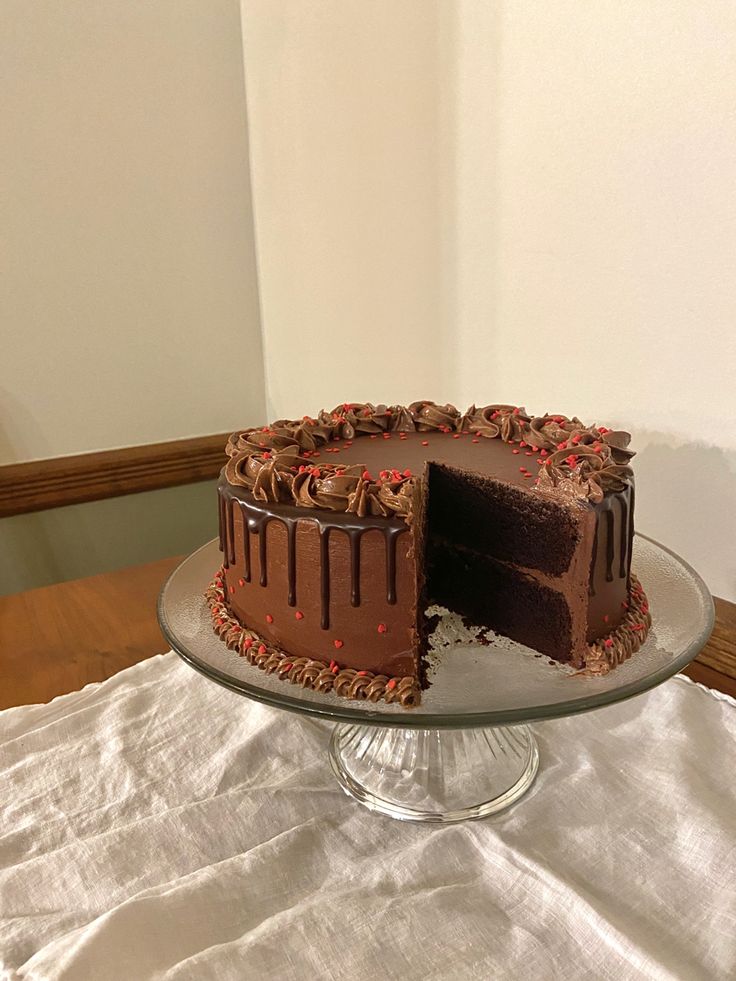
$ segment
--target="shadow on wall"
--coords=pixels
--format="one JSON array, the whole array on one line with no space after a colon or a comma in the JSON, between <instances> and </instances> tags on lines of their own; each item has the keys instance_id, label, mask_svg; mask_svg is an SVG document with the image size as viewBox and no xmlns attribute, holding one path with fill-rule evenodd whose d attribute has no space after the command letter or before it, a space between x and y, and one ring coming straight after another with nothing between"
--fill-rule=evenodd
<instances>
[{"instance_id":1,"label":"shadow on wall","mask_svg":"<svg viewBox=\"0 0 736 981\"><path fill-rule=\"evenodd\" d=\"M22 462L32 459L38 459L56 455L49 443L48 437L27 407L9 394L6 389L0 387L0 465Z\"/></svg>"},{"instance_id":2,"label":"shadow on wall","mask_svg":"<svg viewBox=\"0 0 736 981\"><path fill-rule=\"evenodd\" d=\"M714 594L736 602L736 452L692 443L674 447L672 436L637 429L635 467L637 483L636 524L638 530L658 540L678 553L700 573Z\"/></svg>"}]
</instances>

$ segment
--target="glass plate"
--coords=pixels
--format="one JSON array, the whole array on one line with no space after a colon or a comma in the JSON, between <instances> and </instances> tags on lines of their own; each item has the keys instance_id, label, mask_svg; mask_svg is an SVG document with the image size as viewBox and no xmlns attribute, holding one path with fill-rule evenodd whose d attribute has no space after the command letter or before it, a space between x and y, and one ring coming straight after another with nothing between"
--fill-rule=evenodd
<instances>
[{"instance_id":1,"label":"glass plate","mask_svg":"<svg viewBox=\"0 0 736 981\"><path fill-rule=\"evenodd\" d=\"M235 692L282 709L314 715L333 721L362 725L425 729L464 729L518 724L580 713L635 696L650 689L683 669L705 645L714 624L714 610L710 593L700 576L684 561L662 545L640 534L635 539L633 567L647 593L654 624L644 645L632 658L603 678L578 676L525 648L502 638L491 645L463 644L432 658L431 687L423 693L420 707L408 710L397 705L354 701L293 686L261 671L227 648L213 631L204 592L222 561L216 540L202 546L178 567L161 590L158 609L160 626L172 648L193 668Z\"/></svg>"}]
</instances>

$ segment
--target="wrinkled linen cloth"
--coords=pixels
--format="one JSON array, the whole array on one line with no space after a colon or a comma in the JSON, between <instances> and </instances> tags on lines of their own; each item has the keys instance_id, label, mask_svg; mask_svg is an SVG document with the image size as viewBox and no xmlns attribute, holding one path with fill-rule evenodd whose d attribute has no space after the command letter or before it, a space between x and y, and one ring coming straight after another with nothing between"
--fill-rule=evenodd
<instances>
[{"instance_id":1,"label":"wrinkled linen cloth","mask_svg":"<svg viewBox=\"0 0 736 981\"><path fill-rule=\"evenodd\" d=\"M736 702L678 677L646 695L589 714L533 725L541 753L540 775L527 798L496 818L445 827L401 823L366 811L338 788L326 759L330 725L251 702L202 678L169 652L45 705L14 708L0 714L0 962L8 979L152 979L455 979L721 979L736 977Z\"/></svg>"}]
</instances>

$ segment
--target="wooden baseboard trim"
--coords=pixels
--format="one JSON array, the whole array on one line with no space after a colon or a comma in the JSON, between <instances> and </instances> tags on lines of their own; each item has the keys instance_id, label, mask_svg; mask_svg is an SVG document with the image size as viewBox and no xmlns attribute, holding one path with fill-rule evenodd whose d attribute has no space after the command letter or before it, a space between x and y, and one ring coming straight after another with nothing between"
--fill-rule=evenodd
<instances>
[{"instance_id":1,"label":"wooden baseboard trim","mask_svg":"<svg viewBox=\"0 0 736 981\"><path fill-rule=\"evenodd\" d=\"M211 435L10 465L0 466L0 518L9 516L201 481L216 478L226 460L224 449L229 433Z\"/></svg>"}]
</instances>

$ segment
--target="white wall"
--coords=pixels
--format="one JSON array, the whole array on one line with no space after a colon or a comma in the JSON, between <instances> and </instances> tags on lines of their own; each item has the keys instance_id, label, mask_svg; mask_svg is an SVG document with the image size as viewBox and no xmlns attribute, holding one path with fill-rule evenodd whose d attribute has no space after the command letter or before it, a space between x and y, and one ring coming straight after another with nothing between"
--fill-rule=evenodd
<instances>
[{"instance_id":1,"label":"white wall","mask_svg":"<svg viewBox=\"0 0 736 981\"><path fill-rule=\"evenodd\" d=\"M300 413L346 399L432 397L459 401L525 401L533 411L556 410L632 429L638 449L638 527L679 551L702 571L714 592L736 600L736 166L736 7L725 0L642 0L460 2L324 0L316 5L277 0L242 0L252 172L270 415Z\"/></svg>"},{"instance_id":2,"label":"white wall","mask_svg":"<svg viewBox=\"0 0 736 981\"><path fill-rule=\"evenodd\" d=\"M64 0L3 0L0 39L0 111L2 212L0 238L0 463L222 431L259 420L264 414L258 300L249 188L247 134L238 0Z\"/></svg>"},{"instance_id":3,"label":"white wall","mask_svg":"<svg viewBox=\"0 0 736 981\"><path fill-rule=\"evenodd\" d=\"M242 0L243 33L261 298L268 328L264 335L269 416L299 414L348 399L399 399L406 391L431 392L441 388L447 338L436 277L442 237L437 135L441 96L438 72L437 19L433 4L422 0L378 0L322 0L319 4L270 0ZM418 337L424 339L434 357L414 356Z\"/></svg>"}]
</instances>

